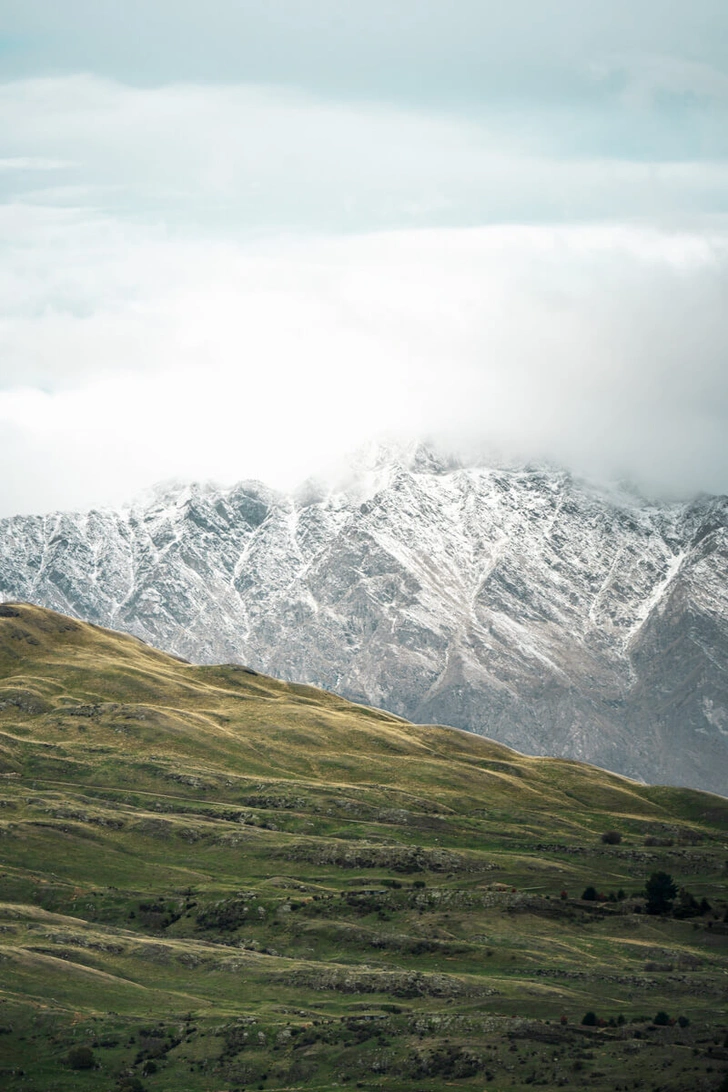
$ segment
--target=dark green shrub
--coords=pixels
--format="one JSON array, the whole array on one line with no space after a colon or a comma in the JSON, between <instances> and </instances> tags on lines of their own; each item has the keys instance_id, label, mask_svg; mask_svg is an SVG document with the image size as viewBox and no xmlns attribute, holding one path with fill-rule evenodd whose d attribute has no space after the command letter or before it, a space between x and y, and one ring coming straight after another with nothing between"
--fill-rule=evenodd
<instances>
[{"instance_id":1,"label":"dark green shrub","mask_svg":"<svg viewBox=\"0 0 728 1092\"><path fill-rule=\"evenodd\" d=\"M593 1011L588 1011L584 1016L581 1021L582 1025L587 1026L597 1026L598 1022L598 1019L596 1015Z\"/></svg>"},{"instance_id":2,"label":"dark green shrub","mask_svg":"<svg viewBox=\"0 0 728 1092\"><path fill-rule=\"evenodd\" d=\"M678 1023L681 1028L685 1028L689 1026L690 1022L688 1018L683 1015L678 1017Z\"/></svg>"},{"instance_id":3,"label":"dark green shrub","mask_svg":"<svg viewBox=\"0 0 728 1092\"><path fill-rule=\"evenodd\" d=\"M622 840L622 836L621 833L615 830L611 830L604 832L601 836L602 843L613 845L620 844Z\"/></svg>"},{"instance_id":4,"label":"dark green shrub","mask_svg":"<svg viewBox=\"0 0 728 1092\"><path fill-rule=\"evenodd\" d=\"M123 1081L119 1088L119 1092L145 1092L144 1086L139 1078L135 1077L126 1077Z\"/></svg>"},{"instance_id":5,"label":"dark green shrub","mask_svg":"<svg viewBox=\"0 0 728 1092\"><path fill-rule=\"evenodd\" d=\"M67 1061L70 1067L77 1070L90 1069L95 1066L95 1058L93 1052L89 1046L78 1046L71 1048L67 1056Z\"/></svg>"},{"instance_id":6,"label":"dark green shrub","mask_svg":"<svg viewBox=\"0 0 728 1092\"><path fill-rule=\"evenodd\" d=\"M582 895L582 899L588 901L597 901L598 897L598 891L591 885L586 887Z\"/></svg>"},{"instance_id":7,"label":"dark green shrub","mask_svg":"<svg viewBox=\"0 0 728 1092\"><path fill-rule=\"evenodd\" d=\"M670 1023L670 1019L669 1014L664 1011L665 1010L660 1010L656 1015L654 1019L653 1023L658 1026L668 1026Z\"/></svg>"},{"instance_id":8,"label":"dark green shrub","mask_svg":"<svg viewBox=\"0 0 728 1092\"><path fill-rule=\"evenodd\" d=\"M197 923L199 928L221 931L233 931L243 924L249 917L249 908L244 898L234 897L230 899L220 901L197 912Z\"/></svg>"}]
</instances>

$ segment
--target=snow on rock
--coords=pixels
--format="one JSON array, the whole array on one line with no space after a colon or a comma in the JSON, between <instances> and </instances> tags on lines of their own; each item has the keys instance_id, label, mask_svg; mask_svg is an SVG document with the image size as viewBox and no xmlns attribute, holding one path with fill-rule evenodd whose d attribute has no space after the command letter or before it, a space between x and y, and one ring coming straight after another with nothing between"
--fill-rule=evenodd
<instances>
[{"instance_id":1,"label":"snow on rock","mask_svg":"<svg viewBox=\"0 0 728 1092\"><path fill-rule=\"evenodd\" d=\"M124 510L9 518L0 522L0 598L32 601L136 636L196 662L239 661L272 675L313 683L425 723L446 723L489 735L522 750L587 760L638 778L728 792L728 498L706 497L687 503L658 504L626 490L596 488L554 468L457 466L421 448L406 455L381 454L335 490L310 481L290 496L247 481L228 489L196 485L160 486Z\"/></svg>"}]
</instances>

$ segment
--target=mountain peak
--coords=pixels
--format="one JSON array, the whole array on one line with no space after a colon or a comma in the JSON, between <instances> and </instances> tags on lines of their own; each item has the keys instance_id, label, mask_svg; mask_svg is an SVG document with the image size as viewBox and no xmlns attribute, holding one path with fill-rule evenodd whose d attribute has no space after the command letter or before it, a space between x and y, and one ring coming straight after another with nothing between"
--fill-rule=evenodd
<instances>
[{"instance_id":1,"label":"mountain peak","mask_svg":"<svg viewBox=\"0 0 728 1092\"><path fill-rule=\"evenodd\" d=\"M336 483L309 479L291 496L250 481L228 488L205 484L165 483L125 512L106 511L45 520L20 517L4 521L0 535L0 598L27 600L124 631L194 662L240 661L272 676L308 681L416 721L448 723L499 739L519 750L583 759L635 777L724 791L728 778L728 687L720 666L728 654L728 562L722 544L728 530L728 500L716 497L691 504L649 502L617 487L592 485L551 466L460 465L433 445L371 445Z\"/></svg>"}]
</instances>

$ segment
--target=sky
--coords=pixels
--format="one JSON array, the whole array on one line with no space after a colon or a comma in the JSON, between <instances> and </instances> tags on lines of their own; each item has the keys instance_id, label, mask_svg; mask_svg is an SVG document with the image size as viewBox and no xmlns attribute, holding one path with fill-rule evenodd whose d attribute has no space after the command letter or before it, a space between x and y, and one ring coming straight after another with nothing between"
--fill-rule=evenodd
<instances>
[{"instance_id":1,"label":"sky","mask_svg":"<svg viewBox=\"0 0 728 1092\"><path fill-rule=\"evenodd\" d=\"M728 7L723 0L510 0L137 0L116 4L87 0L0 0L0 516L124 502L158 480L260 480L287 489L369 442L425 440L485 458L551 460L587 476L630 478L649 493L728 492Z\"/></svg>"}]
</instances>

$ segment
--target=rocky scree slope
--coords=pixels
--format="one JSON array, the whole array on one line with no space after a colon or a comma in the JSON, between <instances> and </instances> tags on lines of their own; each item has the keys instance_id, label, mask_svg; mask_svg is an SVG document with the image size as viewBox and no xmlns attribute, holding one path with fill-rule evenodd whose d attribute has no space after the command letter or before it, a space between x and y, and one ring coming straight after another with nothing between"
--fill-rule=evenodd
<instances>
[{"instance_id":1,"label":"rocky scree slope","mask_svg":"<svg viewBox=\"0 0 728 1092\"><path fill-rule=\"evenodd\" d=\"M702 497L690 503L655 504L626 491L604 491L550 468L451 467L421 449L407 461L388 458L335 492L310 484L290 496L248 481L227 489L198 485L163 488L123 510L11 518L0 521L0 599L29 601L125 631L195 662L238 661L287 680L304 680L421 723L442 722L490 736L522 751L576 758L651 781L728 792L728 497Z\"/></svg>"}]
</instances>

